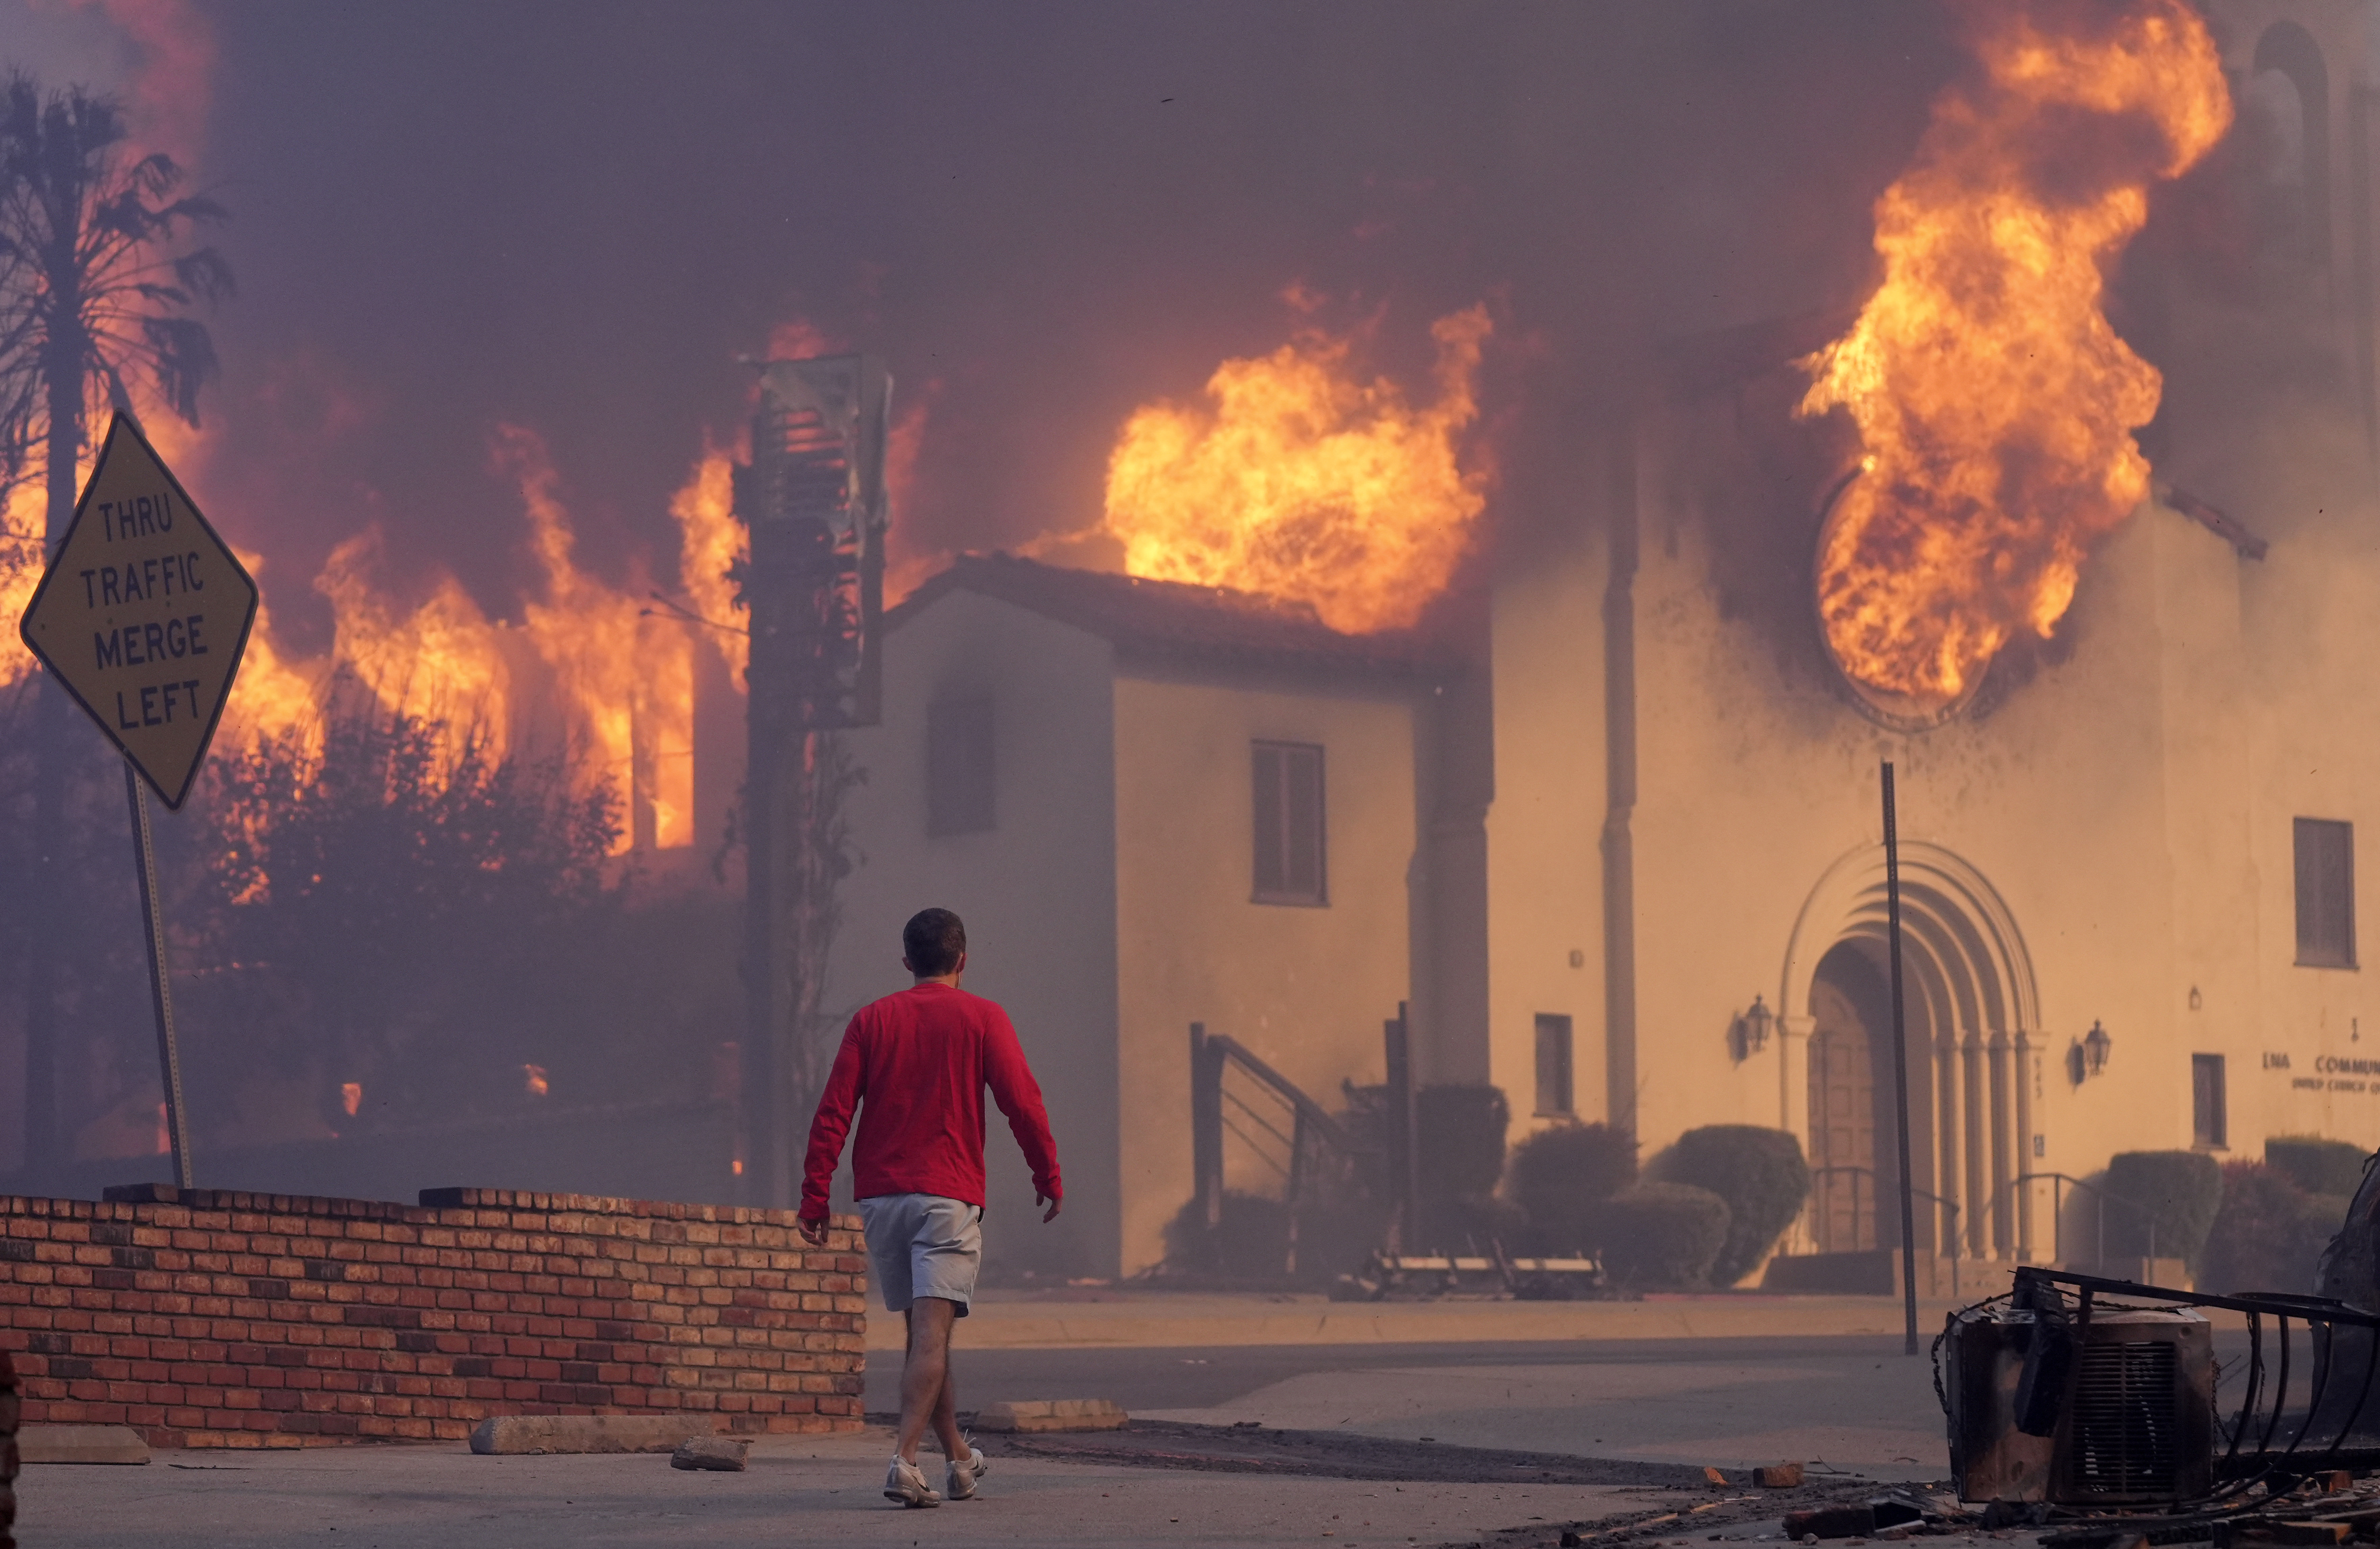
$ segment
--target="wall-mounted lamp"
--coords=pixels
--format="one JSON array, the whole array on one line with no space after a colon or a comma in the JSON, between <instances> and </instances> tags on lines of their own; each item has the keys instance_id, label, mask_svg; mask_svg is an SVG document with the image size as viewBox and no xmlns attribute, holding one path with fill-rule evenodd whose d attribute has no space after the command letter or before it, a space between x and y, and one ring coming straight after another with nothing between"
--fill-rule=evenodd
<instances>
[{"instance_id":1,"label":"wall-mounted lamp","mask_svg":"<svg viewBox=\"0 0 2380 1549\"><path fill-rule=\"evenodd\" d=\"M2094 1024L2082 1040L2084 1061L2085 1077L2095 1077L2105 1072L2112 1047L2112 1038L2095 1018Z\"/></svg>"},{"instance_id":2,"label":"wall-mounted lamp","mask_svg":"<svg viewBox=\"0 0 2380 1549\"><path fill-rule=\"evenodd\" d=\"M2065 1059L2070 1080L2078 1086L2087 1079L2104 1074L2112 1047L2112 1038L2095 1018L2087 1035L2070 1042Z\"/></svg>"},{"instance_id":3,"label":"wall-mounted lamp","mask_svg":"<svg viewBox=\"0 0 2380 1549\"><path fill-rule=\"evenodd\" d=\"M1730 1030L1736 1057L1740 1061L1764 1050L1775 1022L1774 1013L1766 1006L1760 995L1756 994L1753 1005L1736 1018Z\"/></svg>"}]
</instances>

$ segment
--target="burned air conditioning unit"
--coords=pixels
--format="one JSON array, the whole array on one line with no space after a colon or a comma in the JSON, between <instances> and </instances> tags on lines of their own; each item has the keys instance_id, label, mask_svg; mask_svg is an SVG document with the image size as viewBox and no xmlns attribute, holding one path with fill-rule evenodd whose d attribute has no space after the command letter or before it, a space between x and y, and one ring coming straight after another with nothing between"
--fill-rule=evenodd
<instances>
[{"instance_id":1,"label":"burned air conditioning unit","mask_svg":"<svg viewBox=\"0 0 2380 1549\"><path fill-rule=\"evenodd\" d=\"M1955 1313L1937 1349L1937 1372L1949 1421L1950 1457L1959 1495L1969 1501L2046 1502L2074 1507L2148 1507L2204 1499L2214 1490L2215 1370L2211 1325L2203 1313L2187 1307L2095 1306L2088 1293L2076 1305L2051 1284L2021 1272L2017 1294Z\"/></svg>"}]
</instances>

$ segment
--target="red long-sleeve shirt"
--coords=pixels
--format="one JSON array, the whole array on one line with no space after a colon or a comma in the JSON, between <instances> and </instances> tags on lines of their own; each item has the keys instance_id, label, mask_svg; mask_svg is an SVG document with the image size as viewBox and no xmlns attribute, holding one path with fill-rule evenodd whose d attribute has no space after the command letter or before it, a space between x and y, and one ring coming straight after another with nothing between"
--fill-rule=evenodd
<instances>
[{"instance_id":1,"label":"red long-sleeve shirt","mask_svg":"<svg viewBox=\"0 0 2380 1549\"><path fill-rule=\"evenodd\" d=\"M1062 1194L1060 1172L1042 1096L1007 1014L996 1002L937 983L924 983L864 1006L849 1023L811 1125L799 1215L809 1221L827 1217L832 1180L856 1108L860 1117L853 1160L856 1198L917 1192L981 1205L985 1198L985 1091L988 1086L1026 1158L1038 1193L1054 1200Z\"/></svg>"}]
</instances>

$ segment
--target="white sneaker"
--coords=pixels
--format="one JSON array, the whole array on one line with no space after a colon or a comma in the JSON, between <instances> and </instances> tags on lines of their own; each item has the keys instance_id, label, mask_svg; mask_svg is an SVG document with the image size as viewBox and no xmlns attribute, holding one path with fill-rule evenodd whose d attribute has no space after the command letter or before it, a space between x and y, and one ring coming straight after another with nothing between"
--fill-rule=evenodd
<instances>
[{"instance_id":1,"label":"white sneaker","mask_svg":"<svg viewBox=\"0 0 2380 1549\"><path fill-rule=\"evenodd\" d=\"M978 1449L974 1449L970 1436L966 1441L968 1452L965 1458L952 1458L947 1462L945 1492L948 1498L953 1500L968 1499L975 1495L978 1483L989 1470L989 1459Z\"/></svg>"},{"instance_id":2,"label":"white sneaker","mask_svg":"<svg viewBox=\"0 0 2380 1549\"><path fill-rule=\"evenodd\" d=\"M896 1454L888 1471L883 1493L888 1499L896 1501L910 1508L939 1506L942 1498L929 1487L918 1466L901 1458Z\"/></svg>"}]
</instances>

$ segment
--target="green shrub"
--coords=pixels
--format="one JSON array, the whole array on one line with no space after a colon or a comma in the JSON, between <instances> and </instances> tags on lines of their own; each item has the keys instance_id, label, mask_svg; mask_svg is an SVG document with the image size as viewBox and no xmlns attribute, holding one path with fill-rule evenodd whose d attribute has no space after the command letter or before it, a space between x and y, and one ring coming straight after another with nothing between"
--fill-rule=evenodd
<instances>
[{"instance_id":1,"label":"green shrub","mask_svg":"<svg viewBox=\"0 0 2380 1549\"><path fill-rule=\"evenodd\" d=\"M1710 1269L1727 1242L1730 1213L1725 1199L1707 1190L1683 1183L1656 1181L1640 1183L1613 1195L1600 1209L1603 1263L1616 1283L1630 1289L1701 1289L1707 1285Z\"/></svg>"},{"instance_id":2,"label":"green shrub","mask_svg":"<svg viewBox=\"0 0 2380 1549\"><path fill-rule=\"evenodd\" d=\"M1754 1270L1803 1207L1809 1192L1810 1174L1796 1137L1787 1131L1747 1125L1711 1125L1690 1131L1680 1137L1661 1170L1668 1180L1706 1189L1725 1201L1730 1213L1727 1239L1709 1273L1714 1285L1730 1286Z\"/></svg>"},{"instance_id":3,"label":"green shrub","mask_svg":"<svg viewBox=\"0 0 2380 1549\"><path fill-rule=\"evenodd\" d=\"M1425 1195L1439 1198L1491 1195L1503 1173L1511 1108L1502 1091L1491 1085L1426 1085L1415 1094L1415 1119L1421 1187Z\"/></svg>"},{"instance_id":4,"label":"green shrub","mask_svg":"<svg viewBox=\"0 0 2380 1549\"><path fill-rule=\"evenodd\" d=\"M2222 1202L2206 1241L2199 1279L2202 1287L2223 1294L2237 1291L2311 1292L2314 1285L2316 1258L2345 1216L2346 1201L2338 1195L2308 1195L2281 1167L2240 1159L2222 1165Z\"/></svg>"},{"instance_id":5,"label":"green shrub","mask_svg":"<svg viewBox=\"0 0 2380 1549\"><path fill-rule=\"evenodd\" d=\"M2310 1195L2353 1195L2361 1185L2367 1156L2362 1148L2348 1143L2310 1136L2276 1136L2265 1140L2264 1163L2283 1172L2301 1191Z\"/></svg>"},{"instance_id":6,"label":"green shrub","mask_svg":"<svg viewBox=\"0 0 2380 1549\"><path fill-rule=\"evenodd\" d=\"M2180 1258L2196 1270L2223 1196L2223 1171L2212 1156L2196 1151L2123 1152L2112 1157L2105 1177L2107 1250L2116 1256Z\"/></svg>"},{"instance_id":7,"label":"green shrub","mask_svg":"<svg viewBox=\"0 0 2380 1549\"><path fill-rule=\"evenodd\" d=\"M1526 1218L1533 1250L1554 1256L1596 1250L1597 1212L1603 1202L1637 1180L1636 1142L1628 1131L1598 1122L1548 1128L1527 1137L1512 1151L1508 1192Z\"/></svg>"}]
</instances>

